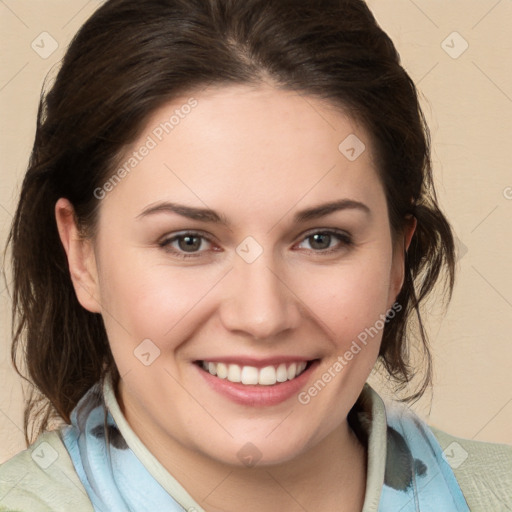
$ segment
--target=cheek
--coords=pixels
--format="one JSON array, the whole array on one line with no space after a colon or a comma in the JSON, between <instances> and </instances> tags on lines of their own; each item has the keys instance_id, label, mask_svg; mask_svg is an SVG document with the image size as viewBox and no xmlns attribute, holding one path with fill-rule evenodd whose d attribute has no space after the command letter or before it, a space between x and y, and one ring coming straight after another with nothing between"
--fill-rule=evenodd
<instances>
[{"instance_id":1,"label":"cheek","mask_svg":"<svg viewBox=\"0 0 512 512\"><path fill-rule=\"evenodd\" d=\"M150 339L162 350L173 349L180 339L190 335L191 321L201 309L199 305L212 289L219 277L219 269L191 267L187 268L162 264L149 263L148 257L141 257L142 252L125 250L122 258L117 258L113 250L104 261L104 270L100 276L103 316L113 351L125 352L130 354L144 339Z\"/></svg>"},{"instance_id":2,"label":"cheek","mask_svg":"<svg viewBox=\"0 0 512 512\"><path fill-rule=\"evenodd\" d=\"M373 326L383 313L387 310L390 284L391 261L384 252L374 258L361 258L335 266L311 271L310 276L304 275L299 279L295 278L297 288L302 287L299 296L307 298L305 302L315 315L326 327L326 333L334 338L341 349L369 327ZM298 283L308 282L310 286L305 286Z\"/></svg>"},{"instance_id":3,"label":"cheek","mask_svg":"<svg viewBox=\"0 0 512 512\"><path fill-rule=\"evenodd\" d=\"M175 351L182 344L193 338L194 333L202 328L219 307L224 295L222 278L229 268L214 265L194 266L182 266L151 263L146 252L136 248L125 248L116 252L115 247L110 246L110 250L103 255L100 276L100 286L103 317L114 356L119 367L130 368L134 362L134 352L143 341L149 339L163 352ZM324 334L336 342L336 352L342 351L367 328L372 326L387 307L391 265L387 245L383 242L373 244L373 250L363 250L336 263L323 265L306 263L283 269L283 279L294 293L288 296L288 300L303 302L324 328Z\"/></svg>"}]
</instances>

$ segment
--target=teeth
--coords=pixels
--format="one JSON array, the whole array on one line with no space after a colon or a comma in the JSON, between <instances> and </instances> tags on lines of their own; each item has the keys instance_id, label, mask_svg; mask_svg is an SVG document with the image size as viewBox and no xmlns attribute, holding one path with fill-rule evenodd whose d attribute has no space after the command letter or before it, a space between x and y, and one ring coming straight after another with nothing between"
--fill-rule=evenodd
<instances>
[{"instance_id":1,"label":"teeth","mask_svg":"<svg viewBox=\"0 0 512 512\"><path fill-rule=\"evenodd\" d=\"M258 382L261 385L274 385L277 381L275 368L272 366L268 366L263 368L259 371L259 375Z\"/></svg>"},{"instance_id":2,"label":"teeth","mask_svg":"<svg viewBox=\"0 0 512 512\"><path fill-rule=\"evenodd\" d=\"M254 367L246 366L244 366L241 371L241 382L246 385L253 385L258 384L258 369Z\"/></svg>"},{"instance_id":3,"label":"teeth","mask_svg":"<svg viewBox=\"0 0 512 512\"><path fill-rule=\"evenodd\" d=\"M245 385L258 385L269 386L284 382L288 380L292 380L302 373L306 367L307 363L302 362L287 364L283 363L277 366L268 366L260 369L250 366L240 366L236 364L217 363L202 361L202 368L211 374L234 383L241 383Z\"/></svg>"},{"instance_id":4,"label":"teeth","mask_svg":"<svg viewBox=\"0 0 512 512\"><path fill-rule=\"evenodd\" d=\"M297 367L296 363L292 363L288 368L287 373L288 380L291 380L296 374Z\"/></svg>"},{"instance_id":5,"label":"teeth","mask_svg":"<svg viewBox=\"0 0 512 512\"><path fill-rule=\"evenodd\" d=\"M227 365L222 363L218 363L217 366L217 377L223 379L227 378L228 373L228 369Z\"/></svg>"},{"instance_id":6,"label":"teeth","mask_svg":"<svg viewBox=\"0 0 512 512\"><path fill-rule=\"evenodd\" d=\"M238 365L230 364L229 367L227 379L232 382L236 383L241 382L241 369Z\"/></svg>"},{"instance_id":7,"label":"teeth","mask_svg":"<svg viewBox=\"0 0 512 512\"><path fill-rule=\"evenodd\" d=\"M276 374L276 378L277 382L284 382L288 380L287 371L286 365L283 363L278 366Z\"/></svg>"}]
</instances>

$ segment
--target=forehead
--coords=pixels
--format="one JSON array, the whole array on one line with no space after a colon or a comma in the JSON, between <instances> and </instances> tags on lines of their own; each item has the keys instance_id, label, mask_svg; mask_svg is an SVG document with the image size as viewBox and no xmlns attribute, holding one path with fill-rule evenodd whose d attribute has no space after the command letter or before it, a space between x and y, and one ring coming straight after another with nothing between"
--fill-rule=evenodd
<instances>
[{"instance_id":1,"label":"forehead","mask_svg":"<svg viewBox=\"0 0 512 512\"><path fill-rule=\"evenodd\" d=\"M338 199L342 188L347 194L358 195L379 185L369 136L362 126L341 110L320 99L295 92L260 86L236 86L210 88L178 98L156 110L149 118L140 136L123 156L117 168L125 168L123 180L111 195L130 194L130 202L142 206L154 201L178 197L194 202L214 202L219 210L224 202L237 199L240 206L249 204L272 207L278 204L291 206L307 194L309 201Z\"/></svg>"}]
</instances>

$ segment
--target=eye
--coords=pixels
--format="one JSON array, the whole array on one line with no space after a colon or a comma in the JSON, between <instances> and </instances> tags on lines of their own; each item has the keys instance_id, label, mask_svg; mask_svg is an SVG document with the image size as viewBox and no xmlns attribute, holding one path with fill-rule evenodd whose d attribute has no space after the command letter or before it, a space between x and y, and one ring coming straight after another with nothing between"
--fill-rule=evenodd
<instances>
[{"instance_id":1,"label":"eye","mask_svg":"<svg viewBox=\"0 0 512 512\"><path fill-rule=\"evenodd\" d=\"M299 248L304 242L308 242L312 251L323 254L326 253L332 253L352 245L353 243L351 236L344 232L333 230L323 230L309 233L299 245Z\"/></svg>"},{"instance_id":2,"label":"eye","mask_svg":"<svg viewBox=\"0 0 512 512\"><path fill-rule=\"evenodd\" d=\"M205 245L213 243L206 237L198 232L186 232L164 239L158 244L165 250L172 253L178 257L184 258L201 256L206 251L200 250Z\"/></svg>"},{"instance_id":3,"label":"eye","mask_svg":"<svg viewBox=\"0 0 512 512\"><path fill-rule=\"evenodd\" d=\"M201 257L213 243L209 238L200 232L189 231L189 232L178 233L159 242L159 246L168 252L179 258L186 258ZM307 235L299 245L299 249L306 242L310 244L310 249L305 249L320 255L330 254L345 249L353 244L351 236L343 231L332 230L318 230ZM219 250L215 246L212 250Z\"/></svg>"}]
</instances>

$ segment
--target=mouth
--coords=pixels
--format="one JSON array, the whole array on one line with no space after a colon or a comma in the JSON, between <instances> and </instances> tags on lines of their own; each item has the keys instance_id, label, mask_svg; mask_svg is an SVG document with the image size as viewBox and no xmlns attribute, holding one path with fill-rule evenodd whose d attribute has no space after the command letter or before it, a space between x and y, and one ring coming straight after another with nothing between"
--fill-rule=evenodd
<instances>
[{"instance_id":1,"label":"mouth","mask_svg":"<svg viewBox=\"0 0 512 512\"><path fill-rule=\"evenodd\" d=\"M194 364L211 389L234 402L243 405L252 406L265 406L276 405L297 395L301 389L306 385L314 370L319 364L320 359L304 360L298 360L257 362L247 361L221 361L199 360L194 362Z\"/></svg>"},{"instance_id":2,"label":"mouth","mask_svg":"<svg viewBox=\"0 0 512 512\"><path fill-rule=\"evenodd\" d=\"M225 379L230 382L235 383L240 383L244 385L250 385L271 386L293 380L299 376L310 366L313 361L299 361L288 363L282 363L278 365L270 365L259 368L254 366L229 363L205 361L197 361L201 368L220 379Z\"/></svg>"}]
</instances>

